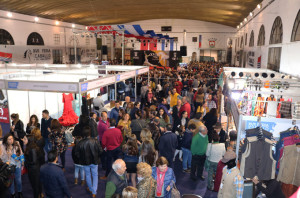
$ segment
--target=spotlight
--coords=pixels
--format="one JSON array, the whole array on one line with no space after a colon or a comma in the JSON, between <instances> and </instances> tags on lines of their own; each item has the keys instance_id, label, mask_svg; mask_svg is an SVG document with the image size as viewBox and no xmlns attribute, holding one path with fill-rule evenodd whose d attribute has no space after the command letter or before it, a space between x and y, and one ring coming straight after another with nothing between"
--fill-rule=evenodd
<instances>
[{"instance_id":1,"label":"spotlight","mask_svg":"<svg viewBox=\"0 0 300 198\"><path fill-rule=\"evenodd\" d=\"M268 74L266 73L262 73L262 77L265 78L269 77L268 76Z\"/></svg>"},{"instance_id":2,"label":"spotlight","mask_svg":"<svg viewBox=\"0 0 300 198\"><path fill-rule=\"evenodd\" d=\"M242 26L243 24L241 21L240 25Z\"/></svg>"},{"instance_id":3,"label":"spotlight","mask_svg":"<svg viewBox=\"0 0 300 198\"><path fill-rule=\"evenodd\" d=\"M35 22L38 22L39 20L38 16L37 18L36 16L34 19Z\"/></svg>"},{"instance_id":4,"label":"spotlight","mask_svg":"<svg viewBox=\"0 0 300 198\"><path fill-rule=\"evenodd\" d=\"M11 18L12 17L12 13L10 11L9 13L8 11L7 16Z\"/></svg>"},{"instance_id":5,"label":"spotlight","mask_svg":"<svg viewBox=\"0 0 300 198\"><path fill-rule=\"evenodd\" d=\"M238 24L237 29L239 29L239 25Z\"/></svg>"},{"instance_id":6,"label":"spotlight","mask_svg":"<svg viewBox=\"0 0 300 198\"><path fill-rule=\"evenodd\" d=\"M275 76L274 72L273 74L272 72L270 75L271 78L274 78Z\"/></svg>"},{"instance_id":7,"label":"spotlight","mask_svg":"<svg viewBox=\"0 0 300 198\"><path fill-rule=\"evenodd\" d=\"M233 77L237 74L235 72L231 72L231 76Z\"/></svg>"},{"instance_id":8,"label":"spotlight","mask_svg":"<svg viewBox=\"0 0 300 198\"><path fill-rule=\"evenodd\" d=\"M255 73L255 77L259 77L259 73Z\"/></svg>"},{"instance_id":9,"label":"spotlight","mask_svg":"<svg viewBox=\"0 0 300 198\"><path fill-rule=\"evenodd\" d=\"M282 75L281 78L284 79L285 77L285 75Z\"/></svg>"},{"instance_id":10,"label":"spotlight","mask_svg":"<svg viewBox=\"0 0 300 198\"><path fill-rule=\"evenodd\" d=\"M88 27L88 26L86 26L85 28L87 31Z\"/></svg>"},{"instance_id":11,"label":"spotlight","mask_svg":"<svg viewBox=\"0 0 300 198\"><path fill-rule=\"evenodd\" d=\"M253 16L253 12L250 12L250 16L252 17Z\"/></svg>"},{"instance_id":12,"label":"spotlight","mask_svg":"<svg viewBox=\"0 0 300 198\"><path fill-rule=\"evenodd\" d=\"M76 25L74 24L72 24L72 28L75 28Z\"/></svg>"},{"instance_id":13,"label":"spotlight","mask_svg":"<svg viewBox=\"0 0 300 198\"><path fill-rule=\"evenodd\" d=\"M247 18L244 18L244 21L247 22Z\"/></svg>"},{"instance_id":14,"label":"spotlight","mask_svg":"<svg viewBox=\"0 0 300 198\"><path fill-rule=\"evenodd\" d=\"M243 77L244 73L243 75L243 72L240 72L239 75L241 77Z\"/></svg>"},{"instance_id":15,"label":"spotlight","mask_svg":"<svg viewBox=\"0 0 300 198\"><path fill-rule=\"evenodd\" d=\"M256 6L258 7L256 8L261 9L261 3Z\"/></svg>"},{"instance_id":16,"label":"spotlight","mask_svg":"<svg viewBox=\"0 0 300 198\"><path fill-rule=\"evenodd\" d=\"M58 20L57 22L56 20L55 25L59 25L60 24Z\"/></svg>"}]
</instances>

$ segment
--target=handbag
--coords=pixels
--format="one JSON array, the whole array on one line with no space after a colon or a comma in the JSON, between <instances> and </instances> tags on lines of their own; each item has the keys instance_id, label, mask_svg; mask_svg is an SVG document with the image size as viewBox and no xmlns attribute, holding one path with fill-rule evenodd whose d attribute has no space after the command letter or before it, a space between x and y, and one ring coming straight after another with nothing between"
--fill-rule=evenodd
<instances>
[{"instance_id":1,"label":"handbag","mask_svg":"<svg viewBox=\"0 0 300 198\"><path fill-rule=\"evenodd\" d=\"M21 173L21 175L24 175L28 173L28 171L26 167L24 166L22 166Z\"/></svg>"},{"instance_id":2,"label":"handbag","mask_svg":"<svg viewBox=\"0 0 300 198\"><path fill-rule=\"evenodd\" d=\"M171 191L171 198L181 198L180 192L179 191L176 186L174 181L172 181L173 185L173 187Z\"/></svg>"}]
</instances>

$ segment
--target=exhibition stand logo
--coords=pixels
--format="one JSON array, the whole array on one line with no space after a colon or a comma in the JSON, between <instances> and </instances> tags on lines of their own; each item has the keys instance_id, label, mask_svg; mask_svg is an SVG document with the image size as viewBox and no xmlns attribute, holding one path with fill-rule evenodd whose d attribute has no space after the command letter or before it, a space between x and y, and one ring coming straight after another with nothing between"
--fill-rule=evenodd
<instances>
[{"instance_id":1,"label":"exhibition stand logo","mask_svg":"<svg viewBox=\"0 0 300 198\"><path fill-rule=\"evenodd\" d=\"M19 82L8 82L8 88L11 89L17 89L19 84Z\"/></svg>"},{"instance_id":2,"label":"exhibition stand logo","mask_svg":"<svg viewBox=\"0 0 300 198\"><path fill-rule=\"evenodd\" d=\"M81 84L81 91L87 91L88 87L88 83L85 83Z\"/></svg>"},{"instance_id":3,"label":"exhibition stand logo","mask_svg":"<svg viewBox=\"0 0 300 198\"><path fill-rule=\"evenodd\" d=\"M120 75L117 75L116 80L117 82L120 81Z\"/></svg>"}]
</instances>

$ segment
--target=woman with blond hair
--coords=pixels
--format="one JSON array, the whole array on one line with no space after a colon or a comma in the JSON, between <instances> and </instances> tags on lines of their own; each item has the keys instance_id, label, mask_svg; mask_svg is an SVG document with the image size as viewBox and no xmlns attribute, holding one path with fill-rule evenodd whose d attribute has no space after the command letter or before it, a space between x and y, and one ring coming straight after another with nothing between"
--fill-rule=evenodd
<instances>
[{"instance_id":1,"label":"woman with blond hair","mask_svg":"<svg viewBox=\"0 0 300 198\"><path fill-rule=\"evenodd\" d=\"M125 188L124 188L122 192L122 198L138 198L138 191L135 187L129 186Z\"/></svg>"},{"instance_id":2,"label":"woman with blond hair","mask_svg":"<svg viewBox=\"0 0 300 198\"><path fill-rule=\"evenodd\" d=\"M137 164L137 174L138 182L137 186L138 192L138 197L155 197L155 193L157 185L156 181L152 176L152 169L150 165L144 162L139 162L141 163Z\"/></svg>"},{"instance_id":3,"label":"woman with blond hair","mask_svg":"<svg viewBox=\"0 0 300 198\"><path fill-rule=\"evenodd\" d=\"M41 153L42 154L40 159L38 159L40 164L41 165L45 164L45 154L44 149L43 149L45 145L45 141L43 137L41 136L41 132L39 128L34 128L31 132L31 134L34 138L34 140L38 148L40 149Z\"/></svg>"},{"instance_id":4,"label":"woman with blond hair","mask_svg":"<svg viewBox=\"0 0 300 198\"><path fill-rule=\"evenodd\" d=\"M146 128L143 128L141 131L140 138L141 136L141 140L142 142L137 141L139 142L138 143L140 146L143 142L147 141L149 141L153 146L154 148L154 142L152 138L152 134L150 130Z\"/></svg>"}]
</instances>

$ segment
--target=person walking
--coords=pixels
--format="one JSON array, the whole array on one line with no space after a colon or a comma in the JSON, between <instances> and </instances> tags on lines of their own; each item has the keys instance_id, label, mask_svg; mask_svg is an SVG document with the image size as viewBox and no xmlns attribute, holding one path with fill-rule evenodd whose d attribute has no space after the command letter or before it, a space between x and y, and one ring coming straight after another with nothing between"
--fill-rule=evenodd
<instances>
[{"instance_id":1,"label":"person walking","mask_svg":"<svg viewBox=\"0 0 300 198\"><path fill-rule=\"evenodd\" d=\"M204 165L206 158L206 152L208 143L207 128L204 126L200 126L199 131L199 133L198 133L193 137L191 146L192 158L191 171L190 176L193 181L197 180L197 177L202 180L206 179L202 176L203 172ZM197 176L196 178L196 174L197 172Z\"/></svg>"},{"instance_id":2,"label":"person walking","mask_svg":"<svg viewBox=\"0 0 300 198\"><path fill-rule=\"evenodd\" d=\"M78 144L76 147L75 151L75 155L79 160L79 164L83 166L86 177L87 189L87 191L91 193L92 197L96 197L98 186L98 164L100 164L100 157L102 150L101 145L100 147L99 141L94 138L91 137L91 130L89 126L87 126L83 128L83 138Z\"/></svg>"},{"instance_id":3,"label":"person walking","mask_svg":"<svg viewBox=\"0 0 300 198\"><path fill-rule=\"evenodd\" d=\"M111 120L110 118L110 128L104 132L102 139L102 146L107 153L107 157L106 170L105 176L100 178L101 179L107 179L107 177L111 170L112 166L112 161L113 161L121 157L122 151L120 146L121 146L123 139L122 133L120 129L116 128L116 121L113 117Z\"/></svg>"},{"instance_id":4,"label":"person walking","mask_svg":"<svg viewBox=\"0 0 300 198\"><path fill-rule=\"evenodd\" d=\"M52 145L50 142L48 137L50 132L51 132L51 130L50 128L52 119L49 115L49 111L48 110L44 110L42 111L41 128L41 134L45 142L45 144L44 149L47 154L51 149L51 145Z\"/></svg>"},{"instance_id":5,"label":"person walking","mask_svg":"<svg viewBox=\"0 0 300 198\"><path fill-rule=\"evenodd\" d=\"M196 129L196 125L194 124L190 124L186 130L183 137L182 147L183 157L182 165L183 167L183 171L187 173L190 173L191 169L192 156L191 147L193 135L195 134Z\"/></svg>"}]
</instances>

